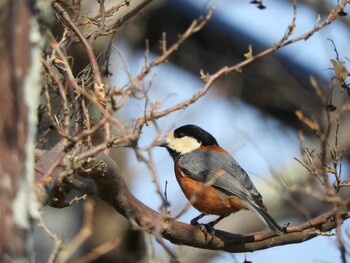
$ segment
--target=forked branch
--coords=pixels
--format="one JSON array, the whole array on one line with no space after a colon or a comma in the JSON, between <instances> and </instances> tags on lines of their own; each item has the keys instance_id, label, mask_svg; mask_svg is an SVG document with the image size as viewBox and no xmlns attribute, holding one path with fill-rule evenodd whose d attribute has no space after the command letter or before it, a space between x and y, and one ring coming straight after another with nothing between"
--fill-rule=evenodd
<instances>
[{"instance_id":1,"label":"forked branch","mask_svg":"<svg viewBox=\"0 0 350 263\"><path fill-rule=\"evenodd\" d=\"M178 244L213 250L219 250L231 252L250 252L287 244L300 243L318 236L326 234L337 226L334 214L328 213L304 223L297 225L288 227L286 235L278 236L270 231L261 232L245 235L232 234L224 231L216 230L214 235L209 233L205 234L197 227L177 221L168 215L159 213L148 207L139 200L129 191L127 186L120 173L118 165L107 155L101 152L95 157L76 166L73 170L79 174L84 180L88 179L96 187L94 193L131 222L135 223L140 227L153 234L159 235L175 244ZM70 190L74 188L84 193L93 193L86 190L94 187L87 188L85 184L72 180L68 177L66 181L61 183L61 187L65 188ZM350 217L350 211L339 212L339 217L342 222ZM59 155L61 151L54 147L56 154L50 153L41 158L47 157L55 158L55 154ZM37 172L46 174L43 167L38 167ZM57 171L52 175L53 181L60 171Z\"/></svg>"}]
</instances>

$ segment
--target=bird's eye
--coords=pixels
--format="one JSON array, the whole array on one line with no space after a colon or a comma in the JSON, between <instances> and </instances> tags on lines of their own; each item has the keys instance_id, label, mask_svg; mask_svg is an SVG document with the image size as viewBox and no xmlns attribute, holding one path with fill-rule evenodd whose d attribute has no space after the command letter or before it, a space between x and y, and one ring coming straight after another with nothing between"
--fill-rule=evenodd
<instances>
[{"instance_id":1,"label":"bird's eye","mask_svg":"<svg viewBox=\"0 0 350 263\"><path fill-rule=\"evenodd\" d=\"M185 137L185 134L182 132L181 131L178 135L178 139L179 138Z\"/></svg>"}]
</instances>

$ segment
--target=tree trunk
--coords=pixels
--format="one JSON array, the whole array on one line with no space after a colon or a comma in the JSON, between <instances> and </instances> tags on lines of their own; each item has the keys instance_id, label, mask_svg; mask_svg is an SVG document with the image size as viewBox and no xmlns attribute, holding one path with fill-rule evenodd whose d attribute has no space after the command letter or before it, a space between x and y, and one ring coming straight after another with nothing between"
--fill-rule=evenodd
<instances>
[{"instance_id":1,"label":"tree trunk","mask_svg":"<svg viewBox=\"0 0 350 263\"><path fill-rule=\"evenodd\" d=\"M34 166L33 154L36 125L36 109L38 105L38 95L40 91L40 54L39 44L40 36L37 23L34 19L31 1L15 0L0 0L0 52L1 56L0 65L0 184L0 262L28 262L32 260L31 251L31 225L33 216L37 215L36 205L32 189Z\"/></svg>"}]
</instances>

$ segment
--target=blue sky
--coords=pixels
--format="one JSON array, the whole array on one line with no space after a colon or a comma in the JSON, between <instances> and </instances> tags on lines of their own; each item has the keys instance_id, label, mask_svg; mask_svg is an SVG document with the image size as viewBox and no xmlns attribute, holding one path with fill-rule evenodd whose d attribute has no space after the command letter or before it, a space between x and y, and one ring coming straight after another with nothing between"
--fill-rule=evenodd
<instances>
[{"instance_id":1,"label":"blue sky","mask_svg":"<svg viewBox=\"0 0 350 263\"><path fill-rule=\"evenodd\" d=\"M295 169L296 164L292 157L299 157L299 144L296 133L274 119L263 117L253 108L239 101L234 104L218 96L214 91L215 85L209 93L195 104L186 109L173 114L159 121L159 125L165 133L169 129L189 123L193 123L203 127L214 135L221 146L230 152L250 175L255 184L259 187L263 181L271 180L271 170L279 171L288 167ZM258 38L267 46L271 46L281 39L292 19L292 7L284 1L263 1L267 8L263 11L249 4L247 0L229 1L218 0L216 15L220 15L229 24L238 25L253 38ZM330 59L334 57L333 45L326 38L332 38L335 42L341 57L348 56L348 31L339 23L335 23L308 40L283 48L280 52L307 66L323 75L325 79L330 79L333 73L325 69L330 67ZM274 248L247 254L247 259L256 262L340 262L339 253L333 238L325 237L319 237L305 243ZM151 75L152 85L149 93L154 102L159 101L164 103L164 107L173 105L192 96L203 84L199 78L183 71L169 63L160 66L153 70ZM162 186L168 181L168 193L174 215L187 203L180 190L173 175L172 161L164 149L155 149L153 153ZM160 199L155 193L152 178L144 165L137 162L131 150L129 154L131 172L135 175L135 183L131 186L134 194L142 201L154 209L159 209ZM314 27L318 15L312 12L305 7L298 5L297 27L294 36L304 33ZM131 53L122 39L118 39L115 43L122 52L128 62L130 69L135 75L139 72L143 57L143 53ZM131 100L125 108L118 112L125 122L130 121L130 116L138 116L143 110L145 104ZM124 65L118 64L113 70L115 83L122 86L128 83L128 77L123 71ZM145 146L155 137L155 130L150 127L144 129L140 144ZM212 263L235 262L228 253L224 253L212 259ZM192 209L179 219L186 222L199 213ZM236 262L243 262L245 254L234 254ZM197 5L200 10L207 1L190 1ZM267 190L259 189L263 196L268 194ZM115 59L110 61L118 61L118 55L114 52ZM348 168L344 167L346 173Z\"/></svg>"}]
</instances>

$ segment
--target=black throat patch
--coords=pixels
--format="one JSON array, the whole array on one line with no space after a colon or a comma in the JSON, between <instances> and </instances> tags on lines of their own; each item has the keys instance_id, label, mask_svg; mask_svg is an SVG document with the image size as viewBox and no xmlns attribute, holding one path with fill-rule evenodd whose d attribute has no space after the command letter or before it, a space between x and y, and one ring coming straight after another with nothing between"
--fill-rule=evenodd
<instances>
[{"instance_id":1,"label":"black throat patch","mask_svg":"<svg viewBox=\"0 0 350 263\"><path fill-rule=\"evenodd\" d=\"M167 150L174 161L178 160L179 156L180 158L180 153L167 147L166 148Z\"/></svg>"}]
</instances>

